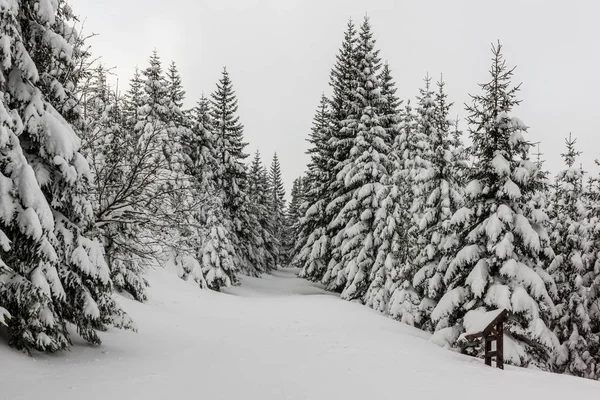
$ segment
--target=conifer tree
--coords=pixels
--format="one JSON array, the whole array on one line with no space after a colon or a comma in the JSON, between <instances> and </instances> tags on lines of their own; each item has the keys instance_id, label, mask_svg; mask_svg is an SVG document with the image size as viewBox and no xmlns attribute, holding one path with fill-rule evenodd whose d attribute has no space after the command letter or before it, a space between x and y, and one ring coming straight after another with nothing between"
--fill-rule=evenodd
<instances>
[{"instance_id":1,"label":"conifer tree","mask_svg":"<svg viewBox=\"0 0 600 400\"><path fill-rule=\"evenodd\" d=\"M306 193L304 197L305 202L303 215L300 219L295 246L295 257L291 264L302 268L298 276L315 281L320 281L326 272L329 242L327 234L328 222L326 207L329 197L328 189L332 179L331 163L333 162L333 149L331 145L333 126L329 100L323 95L314 117L310 135L308 140L311 145L308 151L310 158L308 166L307 176L303 183Z\"/></svg>"},{"instance_id":2,"label":"conifer tree","mask_svg":"<svg viewBox=\"0 0 600 400\"><path fill-rule=\"evenodd\" d=\"M170 100L177 108L182 109L185 96L185 91L183 88L182 81L178 70L176 65L174 61L172 61L169 66L167 73L168 91Z\"/></svg>"},{"instance_id":3,"label":"conifer tree","mask_svg":"<svg viewBox=\"0 0 600 400\"><path fill-rule=\"evenodd\" d=\"M270 209L272 222L271 227L273 236L277 242L274 254L276 266L282 266L286 264L286 259L285 254L282 248L282 244L286 241L285 235L288 233L285 228L285 191L281 171L280 164L276 153L275 152L269 172Z\"/></svg>"},{"instance_id":4,"label":"conifer tree","mask_svg":"<svg viewBox=\"0 0 600 400\"><path fill-rule=\"evenodd\" d=\"M352 140L348 159L342 162L343 166L336 178L339 182L338 187L343 188L329 205L336 209L341 204L341 208L331 225L340 229L333 241L334 252L340 259L332 259L335 263L331 269L330 287L342 288L342 298L350 300L358 299L362 300L369 286L371 270L379 240L373 235L375 214L379 205L378 201L383 184L389 173L390 163L388 157L389 150L388 135L381 122L382 105L386 101L381 95L381 83L377 76L381 66L368 17L361 26L356 52L357 66L357 85L352 96L351 110L343 125L344 134L350 132Z\"/></svg>"},{"instance_id":5,"label":"conifer tree","mask_svg":"<svg viewBox=\"0 0 600 400\"><path fill-rule=\"evenodd\" d=\"M535 176L537 167L528 157L530 144L524 138L527 128L518 118L511 116L512 109L520 102L516 97L519 87L511 84L513 69L508 69L498 46L492 46L493 54L490 81L481 85L482 94L472 96L472 105L468 106L470 133L473 144L472 153L476 161L469 175L466 205L455 213L451 220L459 236L458 251L445 272L444 281L448 289L433 311L431 317L438 331L436 335L454 345L470 319L485 311L502 308L510 311L511 315L505 326L505 351L505 360L518 365L547 366L557 339L547 326L553 304L549 294L546 273L539 268L539 256L548 243L544 228L526 216L527 205L536 190L530 179ZM466 352L478 352L467 347Z\"/></svg>"},{"instance_id":6,"label":"conifer tree","mask_svg":"<svg viewBox=\"0 0 600 400\"><path fill-rule=\"evenodd\" d=\"M67 348L70 342L67 324L73 324L84 339L93 344L101 343L96 331L110 326L132 328L133 324L112 297L112 285L101 245L89 231L93 221L92 207L89 198L90 167L80 152L81 141L72 127L80 126L81 111L72 95L80 77L76 64L83 42L64 35L75 34L66 28L74 18L70 8L62 1L49 3L43 8L36 2L15 1L11 6L0 7L0 27L4 43L0 73L1 88L0 117L2 124L1 186L0 199L3 204L0 233L0 313L8 332L10 345L23 350L36 349L46 351L55 351ZM33 39L50 37L54 40Z\"/></svg>"},{"instance_id":7,"label":"conifer tree","mask_svg":"<svg viewBox=\"0 0 600 400\"><path fill-rule=\"evenodd\" d=\"M589 288L587 299L588 314L591 320L590 327L590 337L595 338L600 338L600 178L597 177L592 180L592 187L590 191L590 199L589 222L590 246L588 254L589 264L589 275L586 279L586 284ZM600 362L600 344L597 340L587 342L590 348L590 353L594 358L594 362L596 365L596 380L600 375L600 370L597 369ZM596 159L596 165L600 164Z\"/></svg>"},{"instance_id":8,"label":"conifer tree","mask_svg":"<svg viewBox=\"0 0 600 400\"><path fill-rule=\"evenodd\" d=\"M269 176L262 162L259 151L257 151L251 164L248 176L248 189L250 203L252 206L252 213L257 216L258 224L257 228L262 244L257 244L260 259L264 265L264 270L267 272L276 267L277 261L279 241L279 237L274 234L274 226L272 196L272 189L269 180Z\"/></svg>"},{"instance_id":9,"label":"conifer tree","mask_svg":"<svg viewBox=\"0 0 600 400\"><path fill-rule=\"evenodd\" d=\"M552 246L556 255L549 269L556 284L557 290L556 308L558 317L555 322L555 331L561 344L556 361L558 371L585 377L594 377L596 364L589 351L592 339L591 330L591 319L588 312L588 279L593 273L589 263L589 236L587 223L588 211L583 201L582 170L575 165L576 159L581 153L575 149L576 140L570 135L566 141L566 152L562 154L567 169L560 172L557 178L558 187L555 195L557 199L556 219L553 223L551 238Z\"/></svg>"},{"instance_id":10,"label":"conifer tree","mask_svg":"<svg viewBox=\"0 0 600 400\"><path fill-rule=\"evenodd\" d=\"M303 177L298 177L293 182L291 193L290 192L291 199L286 211L285 222L286 229L288 232L285 237L285 241L283 244L283 249L285 256L286 254L287 266L291 263L295 255L294 249L295 241L300 237L300 220L303 215L303 207L305 199L304 190Z\"/></svg>"},{"instance_id":11,"label":"conifer tree","mask_svg":"<svg viewBox=\"0 0 600 400\"><path fill-rule=\"evenodd\" d=\"M333 92L330 102L330 131L326 134L332 136L327 139L327 146L321 150L327 151L323 155L328 164L328 171L323 178L328 180L323 192L322 203L318 203L322 211L315 207L309 207L306 212L314 216L316 212L322 213L321 223L323 227L312 232L307 244L312 247L306 267L322 276L322 281L332 289L341 290L343 285L336 283L337 279L332 273L333 267L340 262L341 255L335 252L341 249L332 243L342 231L343 226L334 223L334 219L340 212L344 204L340 202L333 202L334 199L342 197L346 191L341 180L336 179L337 174L341 172L349 156L354 133L351 129L345 126L345 122L351 110L351 103L357 80L357 65L356 48L357 34L353 21L349 20L341 48L336 58L336 62L330 74L330 82Z\"/></svg>"},{"instance_id":12,"label":"conifer tree","mask_svg":"<svg viewBox=\"0 0 600 400\"><path fill-rule=\"evenodd\" d=\"M423 153L423 158L426 165L415 178L417 185L416 199L412 212L421 219L417 222L417 239L418 253L414 262L415 272L406 277L419 294L420 302L413 312L415 319L423 329L432 330L429 314L445 292L443 277L449 263L449 258L457 243L456 234L450 228L450 220L455 211L462 207L462 197L460 192L459 181L456 175L457 169L452 147L452 139L450 135L451 122L448 118L448 112L451 105L447 103L447 96L444 90L444 81L439 81L436 96L426 88L422 93L420 104L420 125L426 144Z\"/></svg>"},{"instance_id":13,"label":"conifer tree","mask_svg":"<svg viewBox=\"0 0 600 400\"><path fill-rule=\"evenodd\" d=\"M138 120L140 108L143 106L143 82L141 73L138 67L136 67L134 73L134 74L129 83L129 87L124 96L122 109L123 115L123 126L129 131L133 131L134 128Z\"/></svg>"},{"instance_id":14,"label":"conifer tree","mask_svg":"<svg viewBox=\"0 0 600 400\"><path fill-rule=\"evenodd\" d=\"M380 194L383 200L380 204L375 216L374 237L379 238L380 242L375 261L370 273L370 285L365 296L365 305L386 313L390 295L390 288L392 284L391 271L393 267L391 262L392 258L387 257L391 250L392 237L399 235L395 230L396 224L403 215L397 201L398 190L393 180L398 178L399 154L396 149L402 125L403 115L400 109L402 103L396 95L396 88L387 61L383 66L380 76L381 84L381 94L385 102L381 103L380 119L382 126L387 132L387 140L390 150L390 171Z\"/></svg>"},{"instance_id":15,"label":"conifer tree","mask_svg":"<svg viewBox=\"0 0 600 400\"><path fill-rule=\"evenodd\" d=\"M382 125L388 133L388 144L391 148L399 132L398 125L402 118L400 111L402 102L396 95L397 90L392 76L391 75L391 70L388 63L385 61L380 75L381 87L381 94L384 99L384 101L381 106L381 119Z\"/></svg>"},{"instance_id":16,"label":"conifer tree","mask_svg":"<svg viewBox=\"0 0 600 400\"><path fill-rule=\"evenodd\" d=\"M237 99L228 72L224 69L215 91L211 96L211 116L218 167L215 172L214 177L218 189L223 190L224 208L224 216L232 222L225 224L233 228L233 245L237 248L236 269L251 275L258 275L269 267L259 254L262 241L256 229L258 225L256 216L251 213L249 200L247 191L248 187L246 166L244 162L248 155L243 151L247 144L243 140L243 127L237 115Z\"/></svg>"},{"instance_id":17,"label":"conifer tree","mask_svg":"<svg viewBox=\"0 0 600 400\"><path fill-rule=\"evenodd\" d=\"M415 255L414 250L416 246L414 239L411 209L414 199L413 187L417 164L422 144L416 129L416 119L410 101L406 101L399 128L399 133L395 138L391 151L393 163L393 168L381 197L380 207L376 214L376 221L374 235L380 239L380 244L377 250L377 257L371 273L372 282L366 297L366 304L375 309L382 312L387 312L390 316L407 322L412 322L402 317L407 317L413 314L403 312L401 305L411 298L408 296L415 292L406 286L409 282L404 275Z\"/></svg>"},{"instance_id":18,"label":"conifer tree","mask_svg":"<svg viewBox=\"0 0 600 400\"><path fill-rule=\"evenodd\" d=\"M223 203L222 192L215 191L215 193L208 197L203 221L206 233L203 238L200 257L204 278L209 288L218 291L222 288L238 283L236 272L237 270L235 263L236 251L232 242L230 239L231 233L228 226L224 225L225 219Z\"/></svg>"}]
</instances>

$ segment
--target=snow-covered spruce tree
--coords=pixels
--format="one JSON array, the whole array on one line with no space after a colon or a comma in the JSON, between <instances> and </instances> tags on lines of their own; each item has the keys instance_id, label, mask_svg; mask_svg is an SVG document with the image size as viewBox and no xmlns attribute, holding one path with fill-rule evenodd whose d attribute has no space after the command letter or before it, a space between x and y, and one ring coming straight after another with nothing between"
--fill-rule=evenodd
<instances>
[{"instance_id":1,"label":"snow-covered spruce tree","mask_svg":"<svg viewBox=\"0 0 600 400\"><path fill-rule=\"evenodd\" d=\"M320 236L313 241L315 251L311 254L319 258L311 258L310 264L318 262L326 265L326 271L322 278L322 282L331 290L341 291L344 287L344 283L338 280L337 271L332 271L336 266L340 266L341 255L339 246L344 228L343 222L335 219L340 213L349 192L345 187L343 180L338 179L338 175L342 172L349 158L355 135L353 128L347 125L347 120L352 110L353 97L356 93L356 87L358 76L357 53L357 34L353 21L349 20L341 48L336 58L336 62L330 74L330 84L333 92L330 103L330 110L332 129L328 144L330 153L327 157L329 165L329 181L325 192L324 203L324 220L326 224L326 230L319 232ZM313 212L309 208L308 213Z\"/></svg>"},{"instance_id":2,"label":"snow-covered spruce tree","mask_svg":"<svg viewBox=\"0 0 600 400\"><path fill-rule=\"evenodd\" d=\"M167 123L172 140L176 141L172 151L178 156L170 159L169 167L172 177L171 182L168 187L172 189L169 195L171 211L176 218L167 229L166 238L171 240L164 240L163 252L169 259L168 264L174 264L179 275L184 279L191 278L204 288L205 284L201 269L201 257L198 250L202 245L206 231L201 228L206 215L207 203L211 202L210 196L214 195L214 190L207 178L208 170L214 166L214 150L208 147L207 142L210 137L208 133L209 126L205 127L193 118L199 116L182 109L185 96L182 81L175 63L171 61L165 77L168 100L164 102ZM195 167L190 171L189 165L190 161L189 157L190 153L202 156L191 161ZM193 148L186 151L183 147L191 144Z\"/></svg>"},{"instance_id":3,"label":"snow-covered spruce tree","mask_svg":"<svg viewBox=\"0 0 600 400\"><path fill-rule=\"evenodd\" d=\"M422 329L434 331L429 317L432 310L445 292L443 278L457 242L456 233L450 227L450 221L453 215L462 205L461 189L456 175L457 169L452 146L452 137L450 136L451 122L448 118L448 113L451 106L447 101L447 96L444 90L444 82L440 81L435 95L426 89L422 92L419 109L420 121L419 126L427 143L422 154L426 165L415 178L417 186L416 199L413 205L412 213L420 218L417 225L417 241L418 253L414 263L414 272L404 278L412 280L412 287L416 289L420 302L414 310L414 319Z\"/></svg>"},{"instance_id":4,"label":"snow-covered spruce tree","mask_svg":"<svg viewBox=\"0 0 600 400\"><path fill-rule=\"evenodd\" d=\"M385 238L379 251L378 259L386 259L386 269L381 271L387 276L386 286L389 293L389 301L387 305L387 311L391 317L412 325L420 325L420 320L415 321L414 317L419 314L415 311L421 300L412 285L412 277L416 269L414 263L418 253L417 239L418 227L418 219L414 213L418 183L416 179L421 173L426 164L423 155L427 145L427 140L424 136L423 123L419 123L419 115L413 112L410 102L407 102L401 125L400 134L397 138L393 149L396 159L396 166L390 182L391 188L388 193L385 203L397 202L397 209L393 212L394 220L382 213L386 218L379 221L377 230L383 232ZM391 232L392 225L385 220L394 222L398 233Z\"/></svg>"},{"instance_id":5,"label":"snow-covered spruce tree","mask_svg":"<svg viewBox=\"0 0 600 400\"><path fill-rule=\"evenodd\" d=\"M184 236L187 242L188 254L179 257L182 262L177 263L183 279L193 278L201 286L205 285L218 292L221 288L238 283L235 264L236 254L233 245L233 228L230 218L224 218L224 192L213 180L219 165L217 160L219 156L215 144L210 114L210 104L203 95L195 107L187 112L187 120L191 127L183 135L182 148L184 156L185 174L190 177L192 183L190 189L194 211L189 226L189 232Z\"/></svg>"},{"instance_id":6,"label":"snow-covered spruce tree","mask_svg":"<svg viewBox=\"0 0 600 400\"><path fill-rule=\"evenodd\" d=\"M205 217L202 221L207 234L203 238L201 250L201 256L202 270L208 287L219 292L222 287L226 287L237 283L236 268L235 261L236 255L236 251L233 244L230 239L231 233L226 225L224 225L225 215L223 204L222 192L217 191L207 199L205 210Z\"/></svg>"},{"instance_id":7,"label":"snow-covered spruce tree","mask_svg":"<svg viewBox=\"0 0 600 400\"><path fill-rule=\"evenodd\" d=\"M75 62L81 51L82 42L72 26L73 16L70 8L62 0L40 7L38 2L13 1L0 8L0 25L3 47L0 78L2 95L0 114L2 120L0 178L3 188L0 193L3 206L0 221L0 310L9 335L9 344L19 349L53 351L64 349L70 344L66 323L73 324L81 336L90 343L101 343L96 331L110 325L132 329L132 322L112 298L112 285L101 244L87 233L93 219L92 208L88 200L89 166L79 151L80 141L72 127L82 116L72 93L81 76Z\"/></svg>"},{"instance_id":8,"label":"snow-covered spruce tree","mask_svg":"<svg viewBox=\"0 0 600 400\"><path fill-rule=\"evenodd\" d=\"M547 369L553 350L558 344L557 338L547 325L554 306L547 289L546 273L539 266L539 256L548 242L544 229L527 216L527 205L536 189L532 179L536 173L536 165L528 158L529 144L524 137L527 127L517 118L511 116L512 109L520 102L516 97L519 87L510 85L514 69L507 69L499 44L492 47L493 54L490 81L481 85L482 94L472 96L473 103L467 109L475 163L469 174L470 181L466 190L466 205L455 213L451 221L459 233L459 250L447 269L443 280L448 289L431 314L432 321L437 324L435 337L440 343L443 339L453 346L461 346L465 352L477 354L479 350L467 346L458 336L465 331L465 321L481 312L502 308L510 311L510 317L505 326L505 360L516 365L534 365Z\"/></svg>"},{"instance_id":9,"label":"snow-covered spruce tree","mask_svg":"<svg viewBox=\"0 0 600 400\"><path fill-rule=\"evenodd\" d=\"M183 102L185 98L185 90L183 89L182 80L176 65L173 60L169 65L166 78L167 82L169 97L174 106L181 110L183 107Z\"/></svg>"},{"instance_id":10,"label":"snow-covered spruce tree","mask_svg":"<svg viewBox=\"0 0 600 400\"><path fill-rule=\"evenodd\" d=\"M140 110L143 105L143 82L141 72L137 66L134 71L134 74L129 83L129 87L124 96L122 109L123 113L123 122L127 130L133 130L137 122Z\"/></svg>"},{"instance_id":11,"label":"snow-covered spruce tree","mask_svg":"<svg viewBox=\"0 0 600 400\"><path fill-rule=\"evenodd\" d=\"M182 137L181 149L184 155L184 164L185 174L193 177L196 182L205 185L212 184L215 169L217 168L217 160L218 156L214 144L214 140L209 112L210 112L208 101L205 97L201 97L196 106L186 112L186 116L187 120L190 125L190 129L187 129Z\"/></svg>"},{"instance_id":12,"label":"snow-covered spruce tree","mask_svg":"<svg viewBox=\"0 0 600 400\"><path fill-rule=\"evenodd\" d=\"M258 223L257 229L260 241L256 245L259 256L264 262L266 272L276 267L276 257L278 253L279 242L278 238L274 233L272 212L272 196L268 173L261 160L259 151L257 151L251 165L248 175L248 191L252 214L256 216Z\"/></svg>"},{"instance_id":13,"label":"snow-covered spruce tree","mask_svg":"<svg viewBox=\"0 0 600 400\"><path fill-rule=\"evenodd\" d=\"M269 187L268 187L270 198L271 227L273 236L277 242L274 250L275 262L275 266L280 267L286 265L287 261L285 254L282 248L282 244L286 241L285 236L287 233L285 225L285 192L280 164L276 152L273 157L269 172Z\"/></svg>"},{"instance_id":14,"label":"snow-covered spruce tree","mask_svg":"<svg viewBox=\"0 0 600 400\"><path fill-rule=\"evenodd\" d=\"M589 286L588 299L588 314L591 320L590 329L592 335L596 338L600 337L600 177L597 177L592 180L592 186L590 192L589 228L590 238L590 247L588 255L590 266L590 275L586 279ZM600 370L597 368L600 363L600 343L596 341L592 343L588 343L590 347L590 353L595 357L596 371L596 377L600 376ZM600 165L600 161L596 160L596 165Z\"/></svg>"},{"instance_id":15,"label":"snow-covered spruce tree","mask_svg":"<svg viewBox=\"0 0 600 400\"><path fill-rule=\"evenodd\" d=\"M381 244L377 251L377 256L370 274L371 283L365 297L365 304L370 307L382 312L386 310L389 297L389 286L391 282L388 270L385 263L390 242L389 237L382 229L386 226L391 230L395 229L387 225L396 218L392 215L400 209L393 199L397 191L390 192L392 186L392 177L398 166L398 153L393 150L399 135L403 116L401 109L402 102L396 95L395 83L391 75L391 70L387 62L383 66L379 79L381 83L381 94L384 100L380 108L380 119L381 125L387 132L387 140L390 150L391 169L387 178L382 195L386 200L380 204L376 217L374 237L381 239Z\"/></svg>"},{"instance_id":16,"label":"snow-covered spruce tree","mask_svg":"<svg viewBox=\"0 0 600 400\"><path fill-rule=\"evenodd\" d=\"M429 238L421 227L428 217L426 208L426 204L434 188L434 182L427 179L432 170L431 159L428 155L433 152L431 141L437 130L434 94L431 89L431 79L427 75L424 81L426 86L421 89L418 98L414 129L412 140L415 144L404 166L405 170L403 174L406 182L410 182L410 189L413 193L406 193L406 206L410 206L407 214L408 219L403 223L406 234L407 258L401 266L402 283L394 292L392 306L392 316L408 324L422 327L425 320L424 315L428 314L431 307L431 301L423 301L423 293L416 290L413 283L420 261L419 253L429 242Z\"/></svg>"},{"instance_id":17,"label":"snow-covered spruce tree","mask_svg":"<svg viewBox=\"0 0 600 400\"><path fill-rule=\"evenodd\" d=\"M304 212L298 223L294 247L295 255L291 265L302 268L298 276L314 281L320 281L324 276L327 265L329 241L327 235L327 228L328 222L326 211L326 207L329 196L328 189L332 179L331 163L333 162L333 149L331 145L333 126L330 108L328 99L322 94L319 106L315 114L312 127L308 140L311 146L308 151L310 158L307 175L303 182L303 189L305 193L303 206Z\"/></svg>"},{"instance_id":18,"label":"snow-covered spruce tree","mask_svg":"<svg viewBox=\"0 0 600 400\"><path fill-rule=\"evenodd\" d=\"M375 214L379 206L379 195L390 170L388 136L380 121L381 105L386 101L381 95L381 83L377 75L381 66L368 18L365 18L360 30L356 53L358 71L357 82L350 113L344 123L344 130L352 132L354 136L348 159L343 162L344 166L338 174L339 186L344 188L332 202L336 206L341 204L341 209L332 222L333 226L340 227L340 231L333 240L333 253L340 255L332 269L330 287L337 288L343 287L341 298L349 300L363 300L370 283L371 269L375 261L378 238L374 237Z\"/></svg>"},{"instance_id":19,"label":"snow-covered spruce tree","mask_svg":"<svg viewBox=\"0 0 600 400\"><path fill-rule=\"evenodd\" d=\"M257 216L252 214L247 191L248 187L246 166L244 162L248 155L243 151L247 144L243 140L243 127L237 115L237 99L228 72L224 69L221 78L217 84L217 89L211 95L211 117L213 126L214 142L219 166L216 170L214 176L217 189L222 190L224 195L224 217L230 219L233 230L233 244L236 249L236 269L250 275L256 276L270 267L260 256L260 246L262 242L258 229Z\"/></svg>"},{"instance_id":20,"label":"snow-covered spruce tree","mask_svg":"<svg viewBox=\"0 0 600 400\"><path fill-rule=\"evenodd\" d=\"M596 372L596 362L590 353L591 342L599 340L591 332L588 299L589 277L594 274L589 262L589 236L587 220L588 212L583 201L584 194L582 170L575 165L576 157L581 153L575 149L576 140L570 136L565 140L567 151L562 154L567 168L559 173L557 177L558 188L555 194L557 207L554 211L556 216L552 223L551 243L556 256L548 270L552 275L557 287L557 299L556 303L557 317L553 324L554 330L561 344L555 362L557 371L594 379Z\"/></svg>"},{"instance_id":21,"label":"snow-covered spruce tree","mask_svg":"<svg viewBox=\"0 0 600 400\"><path fill-rule=\"evenodd\" d=\"M381 121L382 125L388 134L388 145L392 148L399 131L399 123L402 117L401 109L402 101L397 97L395 83L391 74L391 70L388 63L386 61L384 64L379 78L381 82L381 94L384 99L385 100L381 106Z\"/></svg>"},{"instance_id":22,"label":"snow-covered spruce tree","mask_svg":"<svg viewBox=\"0 0 600 400\"><path fill-rule=\"evenodd\" d=\"M403 277L408 262L414 260L416 247L413 234L409 235L413 220L410 212L414 199L413 182L417 166L416 162L420 160L420 149L424 142L420 140L416 126L416 119L410 101L406 101L399 127L399 133L396 137L390 153L393 164L392 171L381 195L380 206L375 216L376 220L374 234L380 240L375 263L372 270L372 283L367 293L366 304L376 310L387 313L394 318L402 320L403 315L409 316L413 314L403 312L401 306L405 301L408 295L415 292L405 290L405 286L409 281Z\"/></svg>"},{"instance_id":23,"label":"snow-covered spruce tree","mask_svg":"<svg viewBox=\"0 0 600 400\"><path fill-rule=\"evenodd\" d=\"M290 202L286 210L285 221L285 225L287 232L285 236L285 240L282 244L282 249L286 257L287 265L290 265L295 255L294 248L295 243L300 235L300 220L303 216L304 192L304 181L303 177L298 177L293 182L292 190L290 194L291 198Z\"/></svg>"}]
</instances>

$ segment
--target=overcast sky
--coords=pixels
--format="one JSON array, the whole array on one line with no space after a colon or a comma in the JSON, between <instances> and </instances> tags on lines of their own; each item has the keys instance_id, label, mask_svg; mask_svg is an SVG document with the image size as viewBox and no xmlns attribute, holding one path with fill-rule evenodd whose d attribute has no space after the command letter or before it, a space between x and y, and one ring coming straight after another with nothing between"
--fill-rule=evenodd
<instances>
[{"instance_id":1,"label":"overcast sky","mask_svg":"<svg viewBox=\"0 0 600 400\"><path fill-rule=\"evenodd\" d=\"M600 4L596 1L505 0L499 1L463 0L394 1L389 0L114 0L69 0L75 11L85 22L85 31L100 34L90 42L96 55L101 56L106 65L115 67L123 90L135 67L145 68L151 51L156 48L165 65L172 60L178 64L187 94L187 105L191 106L202 95L212 92L224 66L228 69L239 99L239 111L251 154L258 148L268 165L274 152L279 154L288 194L293 179L301 174L307 162L306 140L321 92L329 93L329 75L349 17L360 23L366 12L370 16L381 57L389 62L401 99L415 98L426 72L436 78L443 73L450 99L456 103L451 112L462 116L468 93L478 92L477 84L487 80L491 54L490 43L501 40L508 65L516 66L515 82L523 82L521 96L523 102L516 115L528 125L530 141L542 141L541 148L547 160L546 167L554 173L561 169L564 138L571 132L577 137L584 169L596 173L593 160L600 157L600 43Z\"/></svg>"}]
</instances>

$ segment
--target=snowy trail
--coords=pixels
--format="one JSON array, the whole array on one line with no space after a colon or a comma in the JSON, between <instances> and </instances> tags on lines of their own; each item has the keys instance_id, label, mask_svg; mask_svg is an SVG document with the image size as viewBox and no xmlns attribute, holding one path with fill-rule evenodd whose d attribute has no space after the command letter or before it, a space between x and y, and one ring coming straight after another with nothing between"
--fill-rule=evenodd
<instances>
[{"instance_id":1,"label":"snowy trail","mask_svg":"<svg viewBox=\"0 0 600 400\"><path fill-rule=\"evenodd\" d=\"M20 400L37 398L64 399L301 399L397 399L407 396L423 399L505 399L509 390L513 399L534 399L595 398L600 392L600 383L581 379L510 367L504 372L484 366L481 361L444 350L429 342L427 334L387 318L361 305L342 301L314 284L295 278L295 270L282 270L261 279L245 278L242 286L219 293L200 290L192 284L179 280L168 271L158 270L150 273L151 299L144 305L122 298L122 303L138 324L139 333L113 331L103 334L104 346L96 348L77 342L71 351L55 355L37 355L31 358L7 348L3 343L0 347L0 399Z\"/></svg>"}]
</instances>

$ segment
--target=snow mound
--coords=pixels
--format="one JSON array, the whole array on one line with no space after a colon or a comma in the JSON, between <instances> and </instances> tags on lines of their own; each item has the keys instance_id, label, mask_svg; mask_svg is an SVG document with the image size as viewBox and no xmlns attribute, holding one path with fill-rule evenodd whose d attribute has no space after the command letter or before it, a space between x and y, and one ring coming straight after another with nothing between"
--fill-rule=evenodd
<instances>
[{"instance_id":1,"label":"snow mound","mask_svg":"<svg viewBox=\"0 0 600 400\"><path fill-rule=\"evenodd\" d=\"M505 399L516 393L518 398L562 399L567 398L594 399L600 391L600 383L583 379L506 366L504 371L488 367L480 360L442 349L430 341L430 335L384 316L359 304L343 301L327 293L319 286L295 277L297 270L280 270L261 279L243 277L241 286L226 289L226 294L199 289L196 282L180 280L173 271L158 269L147 274L151 285L148 303L143 304L124 298L118 299L136 322L139 332L112 330L101 334L104 344L93 348L77 338L71 351L52 355L35 353L32 358L5 346L5 335L0 326L0 398L15 400L37 399L86 400L153 399L258 399L262 400L301 399L397 399L401 397L444 400ZM454 340L456 333L449 330L444 340ZM519 349L510 347L511 354L518 354Z\"/></svg>"}]
</instances>

